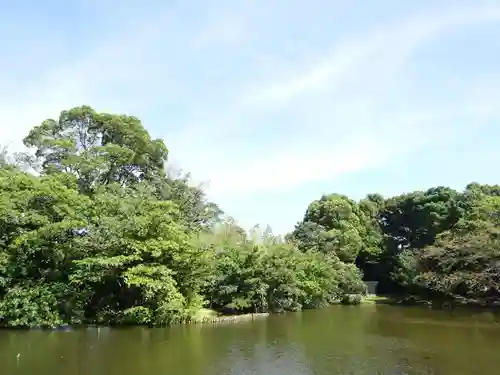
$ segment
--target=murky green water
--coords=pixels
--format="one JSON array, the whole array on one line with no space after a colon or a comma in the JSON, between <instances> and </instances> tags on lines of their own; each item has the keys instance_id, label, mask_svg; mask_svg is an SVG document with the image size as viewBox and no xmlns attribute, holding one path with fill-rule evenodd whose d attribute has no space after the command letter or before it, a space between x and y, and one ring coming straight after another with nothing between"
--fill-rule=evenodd
<instances>
[{"instance_id":1,"label":"murky green water","mask_svg":"<svg viewBox=\"0 0 500 375\"><path fill-rule=\"evenodd\" d=\"M254 321L221 325L202 325L184 326L162 329L128 329L90 328L70 332L20 331L0 331L0 374L15 375L195 375L201 374L212 375L282 375L386 374L491 375L500 374L500 328L499 317L487 312L476 313L432 311L424 308L407 308L382 305L352 307L339 306L328 309L276 316Z\"/></svg>"}]
</instances>

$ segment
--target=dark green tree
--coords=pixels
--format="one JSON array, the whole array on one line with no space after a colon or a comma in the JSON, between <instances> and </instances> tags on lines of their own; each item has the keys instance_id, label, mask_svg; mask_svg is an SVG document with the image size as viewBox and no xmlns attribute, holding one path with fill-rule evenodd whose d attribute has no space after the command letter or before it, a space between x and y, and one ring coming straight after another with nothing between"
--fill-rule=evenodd
<instances>
[{"instance_id":1,"label":"dark green tree","mask_svg":"<svg viewBox=\"0 0 500 375\"><path fill-rule=\"evenodd\" d=\"M122 115L117 115L97 112L87 105L62 111L58 119L47 119L40 125L33 128L24 140L25 145L35 149L35 155L41 162L41 171L45 174L51 174L61 172L74 174L77 178L79 189L82 193L90 193L101 184L118 183L124 186L129 186L138 181L154 181L164 176L164 167L168 151L162 140L152 139L137 117Z\"/></svg>"}]
</instances>

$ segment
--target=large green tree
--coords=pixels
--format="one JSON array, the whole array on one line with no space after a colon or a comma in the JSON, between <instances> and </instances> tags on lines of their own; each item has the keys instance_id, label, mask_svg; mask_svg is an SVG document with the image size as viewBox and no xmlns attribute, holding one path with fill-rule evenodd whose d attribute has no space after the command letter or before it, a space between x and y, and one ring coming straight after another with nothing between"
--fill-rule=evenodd
<instances>
[{"instance_id":1,"label":"large green tree","mask_svg":"<svg viewBox=\"0 0 500 375\"><path fill-rule=\"evenodd\" d=\"M36 157L41 160L41 166L43 174L50 174L61 172L74 174L77 178L80 191L86 193L93 191L99 184L118 183L124 186L139 181L153 181L164 175L164 167L168 151L162 140L152 139L138 118L131 116L100 113L88 106L82 106L62 111L58 119L48 119L32 129L29 134L24 140L24 144L35 149Z\"/></svg>"},{"instance_id":2,"label":"large green tree","mask_svg":"<svg viewBox=\"0 0 500 375\"><path fill-rule=\"evenodd\" d=\"M498 231L500 227L500 185L483 185L471 182L463 192L441 186L422 191L416 191L385 199L377 194L371 194L357 203L342 195L334 194L324 196L310 204L303 221L297 225L293 233L287 237L305 251L312 250L338 256L342 261L351 261L355 255L357 266L363 271L365 279L379 281L378 292L431 300L447 300L485 304L500 302L497 280L498 262Z\"/></svg>"},{"instance_id":3,"label":"large green tree","mask_svg":"<svg viewBox=\"0 0 500 375\"><path fill-rule=\"evenodd\" d=\"M343 195L333 194L323 196L318 200L312 202L307 209L303 221L297 225L292 235L302 250L315 250L323 253L337 256L341 261L350 262L354 262L359 253L363 247L363 238L366 234L366 229L363 225L364 218L361 218L362 213L357 203Z\"/></svg>"},{"instance_id":4,"label":"large green tree","mask_svg":"<svg viewBox=\"0 0 500 375\"><path fill-rule=\"evenodd\" d=\"M79 230L88 226L87 214L90 203L88 198L80 195L70 186L76 187L75 181L57 176L37 177L12 169L0 169L0 314L6 323L12 326L57 324L66 319L70 320L77 307L68 306L74 296L68 283L74 259L82 257L81 249L72 246Z\"/></svg>"},{"instance_id":5,"label":"large green tree","mask_svg":"<svg viewBox=\"0 0 500 375\"><path fill-rule=\"evenodd\" d=\"M462 216L463 212L461 205L461 194L451 188L443 187L437 187L422 191L417 191L390 198L386 200L382 210L378 213L378 221L384 237L384 251L380 258L376 279L380 282L380 288L381 292L400 293L405 293L405 287L401 288L401 268L408 264L407 257L418 253L423 247L433 245L438 235L452 228ZM399 263L405 259L404 265ZM399 257L401 253L405 257Z\"/></svg>"},{"instance_id":6,"label":"large green tree","mask_svg":"<svg viewBox=\"0 0 500 375\"><path fill-rule=\"evenodd\" d=\"M426 298L464 303L485 304L500 304L500 196L497 188L487 185L483 186L476 184L472 187L468 186L464 194L464 199L467 209L462 217L453 228L440 234L435 243L425 248L415 256L412 277L408 278L408 284L418 294Z\"/></svg>"},{"instance_id":7,"label":"large green tree","mask_svg":"<svg viewBox=\"0 0 500 375\"><path fill-rule=\"evenodd\" d=\"M186 226L191 230L211 230L215 224L220 223L223 212L217 204L208 200L204 191L201 186L193 186L190 182L190 175L182 173L167 173L167 176L159 181L155 185L158 192L157 194L160 199L174 201L178 206L180 211L183 213L182 218Z\"/></svg>"}]
</instances>

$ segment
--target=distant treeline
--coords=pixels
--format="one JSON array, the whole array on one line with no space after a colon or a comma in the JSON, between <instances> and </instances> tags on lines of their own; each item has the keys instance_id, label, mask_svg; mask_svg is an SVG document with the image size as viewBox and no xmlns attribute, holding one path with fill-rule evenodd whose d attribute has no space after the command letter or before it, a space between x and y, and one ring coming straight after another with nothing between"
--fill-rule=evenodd
<instances>
[{"instance_id":1,"label":"distant treeline","mask_svg":"<svg viewBox=\"0 0 500 375\"><path fill-rule=\"evenodd\" d=\"M342 195L332 194L310 203L303 221L298 224L288 239L297 245L301 251L317 251L324 254L332 254L347 263L353 262L363 271L365 280L379 281L378 293L395 295L402 298L456 304L497 305L500 301L500 185L482 185L471 182L462 193L447 187L437 187L389 198L372 193L358 203Z\"/></svg>"}]
</instances>

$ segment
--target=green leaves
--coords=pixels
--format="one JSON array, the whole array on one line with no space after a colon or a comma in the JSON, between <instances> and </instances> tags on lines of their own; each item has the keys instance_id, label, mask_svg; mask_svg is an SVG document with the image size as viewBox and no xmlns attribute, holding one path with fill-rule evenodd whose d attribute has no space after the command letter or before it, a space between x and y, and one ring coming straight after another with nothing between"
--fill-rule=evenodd
<instances>
[{"instance_id":1,"label":"green leaves","mask_svg":"<svg viewBox=\"0 0 500 375\"><path fill-rule=\"evenodd\" d=\"M59 308L59 301L63 296L57 292L58 285L47 283L43 284L29 283L23 283L14 286L5 294L0 302L0 315L2 321L12 327L54 327L63 323L61 312Z\"/></svg>"},{"instance_id":2,"label":"green leaves","mask_svg":"<svg viewBox=\"0 0 500 375\"><path fill-rule=\"evenodd\" d=\"M168 151L162 140L152 139L137 117L99 113L86 105L62 111L58 119L49 119L32 129L24 141L25 145L34 149L36 161L27 157L19 160L34 165L40 165L39 176L24 173L12 164L18 161L2 149L0 157L0 297L4 326L49 326L74 322L165 324L186 320L202 306L203 299L200 293L212 274L216 260L199 240L202 232L209 233L221 212L216 205L206 200L203 191L188 184L188 176L168 177L164 169Z\"/></svg>"},{"instance_id":3,"label":"green leaves","mask_svg":"<svg viewBox=\"0 0 500 375\"><path fill-rule=\"evenodd\" d=\"M140 121L133 116L99 113L86 105L62 111L57 119L47 119L31 130L24 142L36 155L11 155L0 150L0 312L3 326L54 326L67 323L134 324L165 325L189 320L202 306L240 312L296 310L321 307L337 301L358 302L365 289L360 268L369 279L386 279L415 293L427 291L449 295L479 296L485 285L496 291L496 238L492 233L487 241L483 234L499 225L499 187L471 184L462 195L449 188L440 187L387 199L375 193L358 202L338 194L325 195L309 205L303 219L285 242L268 228L261 232L257 226L247 233L231 219L223 220L221 208L208 200L200 186L192 186L188 174L174 175L165 171L168 151L162 140L152 139ZM29 166L39 166L37 176L20 171ZM460 287L453 283L462 279Z\"/></svg>"},{"instance_id":4,"label":"green leaves","mask_svg":"<svg viewBox=\"0 0 500 375\"><path fill-rule=\"evenodd\" d=\"M303 221L296 226L292 236L302 250L313 250L338 257L342 262L354 262L364 246L364 239L367 233L366 220L357 203L342 195L335 194L331 194L311 203L306 212Z\"/></svg>"},{"instance_id":5,"label":"green leaves","mask_svg":"<svg viewBox=\"0 0 500 375\"><path fill-rule=\"evenodd\" d=\"M378 292L413 296L421 299L482 304L498 304L500 300L500 232L500 187L496 185L482 185L471 182L462 193L443 186L421 191L417 191L386 199L376 194L369 195L358 203L338 194L326 195L310 204L302 222L298 223L293 232L288 238L303 251L313 253L319 251L333 260L337 259L347 263L337 262L343 268L354 263L363 271L366 280L379 280ZM348 272L339 277L344 282L351 279L352 272ZM338 269L336 275L344 271Z\"/></svg>"},{"instance_id":6,"label":"green leaves","mask_svg":"<svg viewBox=\"0 0 500 375\"><path fill-rule=\"evenodd\" d=\"M40 125L32 129L29 134L23 141L26 146L35 148L36 156L42 160L42 173L51 174L63 172L73 174L77 179L79 188L82 193L90 193L102 184L118 183L122 185L129 185L139 181L156 181L164 176L164 164L169 152L161 140L152 140L138 119L130 116L99 113L87 106L73 108L62 112L57 120L51 119L46 120Z\"/></svg>"},{"instance_id":7,"label":"green leaves","mask_svg":"<svg viewBox=\"0 0 500 375\"><path fill-rule=\"evenodd\" d=\"M415 255L416 266L418 272L412 281L426 293L437 299L464 303L485 304L498 304L500 297L500 230L498 217L500 213L500 201L495 189L489 186L483 187L477 184L467 187L463 201L467 208L463 216L453 228L440 234L434 244L425 248ZM476 191L471 195L471 188Z\"/></svg>"},{"instance_id":8,"label":"green leaves","mask_svg":"<svg viewBox=\"0 0 500 375\"><path fill-rule=\"evenodd\" d=\"M225 308L243 312L297 310L324 306L341 299L343 295L351 290L358 290L361 283L360 274L356 267L348 268L337 259L312 250L305 252L299 251L293 244L287 244L272 238L268 231L264 234L265 240L260 242L258 238L250 238L235 231L229 237L230 225L219 229L225 236L218 237L220 242L216 241L212 250L217 254L217 261L213 279L207 285L207 291L210 296L211 306L221 309Z\"/></svg>"}]
</instances>

